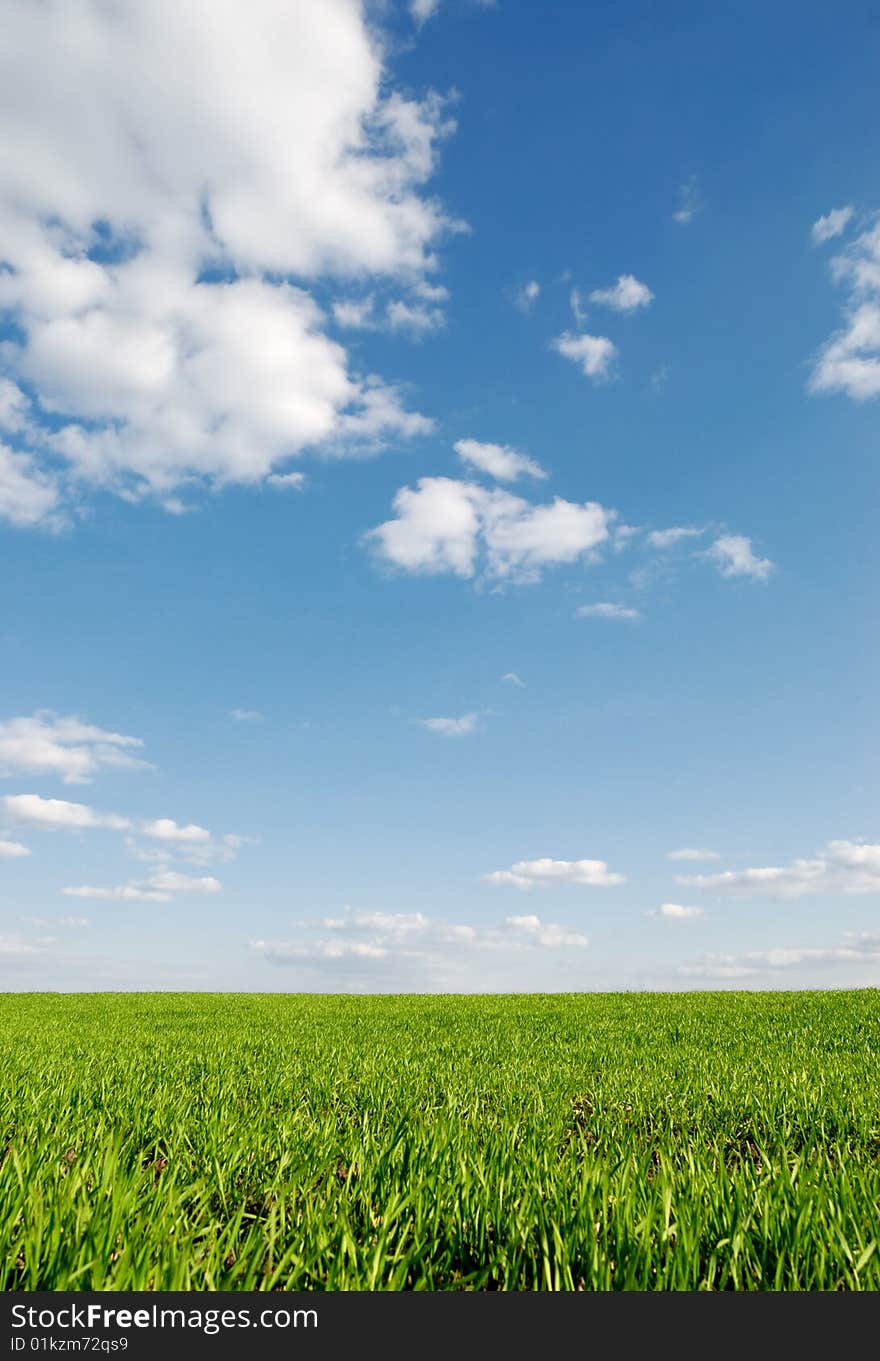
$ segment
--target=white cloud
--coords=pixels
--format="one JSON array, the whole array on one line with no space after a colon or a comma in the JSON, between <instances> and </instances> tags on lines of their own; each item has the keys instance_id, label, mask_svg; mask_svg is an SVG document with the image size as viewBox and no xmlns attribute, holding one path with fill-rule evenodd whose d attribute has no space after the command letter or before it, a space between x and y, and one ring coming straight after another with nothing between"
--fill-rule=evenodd
<instances>
[{"instance_id":1,"label":"white cloud","mask_svg":"<svg viewBox=\"0 0 880 1361\"><path fill-rule=\"evenodd\" d=\"M221 891L222 885L219 880L211 876L193 876L170 870L163 870L150 877L147 882L150 887L161 891L174 893L179 892L205 894L213 894Z\"/></svg>"},{"instance_id":2,"label":"white cloud","mask_svg":"<svg viewBox=\"0 0 880 1361\"><path fill-rule=\"evenodd\" d=\"M132 826L130 819L111 813L103 814L84 804L55 799L47 799L35 794L3 796L0 802L7 816L16 823L48 829L80 830L97 829L125 830Z\"/></svg>"},{"instance_id":3,"label":"white cloud","mask_svg":"<svg viewBox=\"0 0 880 1361\"><path fill-rule=\"evenodd\" d=\"M572 503L556 497L552 503L537 506L500 489L489 490L476 484L439 477L420 478L416 489L400 488L393 500L396 517L368 532L365 538L388 563L407 570L433 574L449 572L468 579L480 569L488 579L528 582L538 580L544 567L590 558L609 537L609 525L617 514L594 502Z\"/></svg>"},{"instance_id":4,"label":"white cloud","mask_svg":"<svg viewBox=\"0 0 880 1361\"><path fill-rule=\"evenodd\" d=\"M547 476L546 471L535 461L510 446L481 442L471 439L463 439L455 442L454 449L462 461L500 481L516 481L521 475L543 480Z\"/></svg>"},{"instance_id":5,"label":"white cloud","mask_svg":"<svg viewBox=\"0 0 880 1361\"><path fill-rule=\"evenodd\" d=\"M515 293L513 301L515 306L527 315L532 309L540 294L540 285L536 280L531 280Z\"/></svg>"},{"instance_id":6,"label":"white cloud","mask_svg":"<svg viewBox=\"0 0 880 1361\"><path fill-rule=\"evenodd\" d=\"M89 918L82 916L65 916L60 919L59 925L67 929L86 929L89 925Z\"/></svg>"},{"instance_id":7,"label":"white cloud","mask_svg":"<svg viewBox=\"0 0 880 1361\"><path fill-rule=\"evenodd\" d=\"M166 841L190 843L194 842L204 843L210 840L210 831L196 824L181 825L168 818L161 819L142 821L138 827L140 834L149 838Z\"/></svg>"},{"instance_id":8,"label":"white cloud","mask_svg":"<svg viewBox=\"0 0 880 1361\"><path fill-rule=\"evenodd\" d=\"M122 885L107 887L97 887L89 885L71 886L62 889L62 895L80 899L119 901L170 902L176 893L205 894L214 894L221 891L223 885L216 878L209 876L192 876L164 869L143 880L134 880Z\"/></svg>"},{"instance_id":9,"label":"white cloud","mask_svg":"<svg viewBox=\"0 0 880 1361\"><path fill-rule=\"evenodd\" d=\"M814 947L780 947L736 954L708 954L698 961L683 965L677 970L682 976L722 979L733 979L772 975L781 971L808 966L826 966L838 964L866 965L880 963L880 934L869 932L846 932L840 938L839 943L832 946Z\"/></svg>"},{"instance_id":10,"label":"white cloud","mask_svg":"<svg viewBox=\"0 0 880 1361\"><path fill-rule=\"evenodd\" d=\"M442 309L411 303L401 300L394 300L388 303L385 316L388 328L392 331L403 331L415 336L427 334L441 329L445 324L445 315Z\"/></svg>"},{"instance_id":11,"label":"white cloud","mask_svg":"<svg viewBox=\"0 0 880 1361\"><path fill-rule=\"evenodd\" d=\"M575 323L580 332L587 321L587 313L583 305L583 297L581 291L578 287L573 287L570 292L569 299L570 306Z\"/></svg>"},{"instance_id":12,"label":"white cloud","mask_svg":"<svg viewBox=\"0 0 880 1361\"><path fill-rule=\"evenodd\" d=\"M697 176L691 176L688 182L679 186L678 195L678 208L672 213L672 220L681 225L689 225L702 208L702 204L698 188Z\"/></svg>"},{"instance_id":13,"label":"white cloud","mask_svg":"<svg viewBox=\"0 0 880 1361\"><path fill-rule=\"evenodd\" d=\"M590 939L582 932L532 916L508 916L502 925L488 927L450 922L418 913L353 912L346 908L345 916L314 923L296 923L302 934L294 941L251 940L249 949L275 964L331 965L341 961L403 963L424 971L451 967L464 957L483 954L528 958L540 953L587 949Z\"/></svg>"},{"instance_id":14,"label":"white cloud","mask_svg":"<svg viewBox=\"0 0 880 1361\"><path fill-rule=\"evenodd\" d=\"M593 290L590 295L590 300L619 312L630 313L649 306L654 297L650 288L630 274L620 275L614 285L604 289Z\"/></svg>"},{"instance_id":15,"label":"white cloud","mask_svg":"<svg viewBox=\"0 0 880 1361\"><path fill-rule=\"evenodd\" d=\"M595 382L606 381L611 375L612 367L617 357L618 351L612 341L605 337L565 332L551 342L551 348L564 357L579 365L585 375Z\"/></svg>"},{"instance_id":16,"label":"white cloud","mask_svg":"<svg viewBox=\"0 0 880 1361\"><path fill-rule=\"evenodd\" d=\"M149 902L169 902L173 900L170 894L154 890L131 883L112 887L101 887L86 885L65 887L61 890L63 895L73 898L98 901Z\"/></svg>"},{"instance_id":17,"label":"white cloud","mask_svg":"<svg viewBox=\"0 0 880 1361\"><path fill-rule=\"evenodd\" d=\"M720 859L719 854L712 849L694 848L687 847L675 850L666 853L666 859L673 861L693 861L716 860Z\"/></svg>"},{"instance_id":18,"label":"white cloud","mask_svg":"<svg viewBox=\"0 0 880 1361\"><path fill-rule=\"evenodd\" d=\"M526 684L516 672L509 672L502 675L501 680L518 688L525 688Z\"/></svg>"},{"instance_id":19,"label":"white cloud","mask_svg":"<svg viewBox=\"0 0 880 1361\"><path fill-rule=\"evenodd\" d=\"M437 142L453 129L444 100L430 91L420 99L405 97L387 81L381 40L361 5L351 0L254 1L245 9L229 0L131 0L126 5L54 0L38 6L4 0L0 120L0 231L6 268L0 277L0 302L25 338L4 350L11 375L34 386L40 404L20 439L36 464L0 465L0 503L23 524L51 513L53 489L40 480L60 458L73 478L132 496L153 492L167 500L174 487L193 480L219 485L260 481L280 462L308 448L368 447L422 433L430 423L405 409L394 386L352 372L346 350L325 333L326 317L309 290L313 284L385 278L412 289L436 267L436 245L453 224L423 188L435 168Z\"/></svg>"},{"instance_id":20,"label":"white cloud","mask_svg":"<svg viewBox=\"0 0 880 1361\"><path fill-rule=\"evenodd\" d=\"M66 783L88 783L101 768L150 769L149 763L131 753L144 745L140 739L104 730L84 722L75 716L62 717L43 709L30 716L13 718L0 722L0 777L27 774L57 775Z\"/></svg>"},{"instance_id":21,"label":"white cloud","mask_svg":"<svg viewBox=\"0 0 880 1361\"><path fill-rule=\"evenodd\" d=\"M662 903L658 909L652 909L647 915L658 915L665 918L677 920L694 919L703 916L704 911L702 907L685 905L674 903Z\"/></svg>"},{"instance_id":22,"label":"white cloud","mask_svg":"<svg viewBox=\"0 0 880 1361\"><path fill-rule=\"evenodd\" d=\"M15 451L0 439L0 517L19 527L31 527L42 524L51 528L59 523L55 514L59 501L58 487L39 470L35 462L28 454Z\"/></svg>"},{"instance_id":23,"label":"white cloud","mask_svg":"<svg viewBox=\"0 0 880 1361\"><path fill-rule=\"evenodd\" d=\"M855 212L853 205L847 205L838 209L834 209L817 219L813 224L811 231L812 240L814 244L822 244L840 235L845 231Z\"/></svg>"},{"instance_id":24,"label":"white cloud","mask_svg":"<svg viewBox=\"0 0 880 1361\"><path fill-rule=\"evenodd\" d=\"M297 471L285 474L270 474L265 480L268 485L282 491L301 491L305 488L307 480L305 474Z\"/></svg>"},{"instance_id":25,"label":"white cloud","mask_svg":"<svg viewBox=\"0 0 880 1361\"><path fill-rule=\"evenodd\" d=\"M27 857L31 855L30 849L20 843L8 840L0 839L0 859L10 859Z\"/></svg>"},{"instance_id":26,"label":"white cloud","mask_svg":"<svg viewBox=\"0 0 880 1361\"><path fill-rule=\"evenodd\" d=\"M496 871L482 876L482 882L498 885L510 885L522 888L568 884L581 886L602 887L614 886L625 882L626 876L610 871L606 862L600 860L586 859L567 861L544 858L515 863L510 870Z\"/></svg>"},{"instance_id":27,"label":"white cloud","mask_svg":"<svg viewBox=\"0 0 880 1361\"><path fill-rule=\"evenodd\" d=\"M459 737L471 734L476 730L480 715L476 712L469 712L457 718L451 717L444 717L422 718L417 720L419 724L430 731L445 737Z\"/></svg>"},{"instance_id":28,"label":"white cloud","mask_svg":"<svg viewBox=\"0 0 880 1361\"><path fill-rule=\"evenodd\" d=\"M261 712L256 710L236 708L230 711L230 716L235 720L241 722L253 722L262 721L264 716Z\"/></svg>"},{"instance_id":29,"label":"white cloud","mask_svg":"<svg viewBox=\"0 0 880 1361\"><path fill-rule=\"evenodd\" d=\"M785 899L796 899L808 895L854 895L880 892L880 844L834 839L814 859L798 858L786 866L757 867L706 875L678 876L678 883L725 895L770 897Z\"/></svg>"},{"instance_id":30,"label":"white cloud","mask_svg":"<svg viewBox=\"0 0 880 1361\"><path fill-rule=\"evenodd\" d=\"M866 400L880 396L880 217L860 236L842 254L832 260L832 272L835 279L848 285L849 292L844 308L844 326L830 337L819 351L809 382L809 390L814 393L841 392L856 400Z\"/></svg>"},{"instance_id":31,"label":"white cloud","mask_svg":"<svg viewBox=\"0 0 880 1361\"><path fill-rule=\"evenodd\" d=\"M725 577L744 576L757 581L766 580L775 566L770 559L759 559L753 552L750 538L740 535L723 535L716 539L703 556L714 562L721 575Z\"/></svg>"},{"instance_id":32,"label":"white cloud","mask_svg":"<svg viewBox=\"0 0 880 1361\"><path fill-rule=\"evenodd\" d=\"M338 325L346 329L364 330L375 329L378 324L374 315L375 296L371 294L361 298L353 298L337 300L332 306L332 311L334 319Z\"/></svg>"},{"instance_id":33,"label":"white cloud","mask_svg":"<svg viewBox=\"0 0 880 1361\"><path fill-rule=\"evenodd\" d=\"M640 611L634 608L622 606L611 602L599 602L578 607L575 612L576 616L582 618L597 618L634 621L641 618Z\"/></svg>"},{"instance_id":34,"label":"white cloud","mask_svg":"<svg viewBox=\"0 0 880 1361\"><path fill-rule=\"evenodd\" d=\"M420 26L436 14L439 7L440 0L410 0L410 13L415 22Z\"/></svg>"},{"instance_id":35,"label":"white cloud","mask_svg":"<svg viewBox=\"0 0 880 1361\"><path fill-rule=\"evenodd\" d=\"M684 527L673 527L662 530L657 530L649 532L646 537L647 543L652 547L664 550L674 546L683 540L694 537L698 537L706 532L704 528Z\"/></svg>"}]
</instances>

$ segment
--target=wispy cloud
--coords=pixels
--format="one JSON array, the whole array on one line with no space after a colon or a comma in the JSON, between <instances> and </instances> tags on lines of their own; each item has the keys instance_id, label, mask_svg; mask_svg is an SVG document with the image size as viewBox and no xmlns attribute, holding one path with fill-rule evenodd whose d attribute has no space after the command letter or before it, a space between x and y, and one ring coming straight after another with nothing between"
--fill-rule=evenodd
<instances>
[{"instance_id":1,"label":"wispy cloud","mask_svg":"<svg viewBox=\"0 0 880 1361\"><path fill-rule=\"evenodd\" d=\"M850 204L837 209L832 210L817 219L813 224L811 230L813 244L820 245L843 234L850 222L855 212L854 206Z\"/></svg>"},{"instance_id":2,"label":"wispy cloud","mask_svg":"<svg viewBox=\"0 0 880 1361\"><path fill-rule=\"evenodd\" d=\"M458 717L439 717L421 718L416 720L421 726L434 733L447 738L454 738L469 735L476 731L480 717L479 712L470 712Z\"/></svg>"},{"instance_id":3,"label":"wispy cloud","mask_svg":"<svg viewBox=\"0 0 880 1361\"><path fill-rule=\"evenodd\" d=\"M702 203L699 191L697 178L694 174L686 183L679 186L678 193L678 207L672 214L672 220L681 225L689 225L702 209Z\"/></svg>"},{"instance_id":4,"label":"wispy cloud","mask_svg":"<svg viewBox=\"0 0 880 1361\"><path fill-rule=\"evenodd\" d=\"M230 717L239 722L258 722L263 720L264 716L261 712L253 709L247 709L235 708L230 711Z\"/></svg>"},{"instance_id":5,"label":"wispy cloud","mask_svg":"<svg viewBox=\"0 0 880 1361\"><path fill-rule=\"evenodd\" d=\"M583 618L595 618L635 622L641 618L640 610L630 607L624 606L611 602L604 601L580 606L575 611L576 617Z\"/></svg>"},{"instance_id":6,"label":"wispy cloud","mask_svg":"<svg viewBox=\"0 0 880 1361\"><path fill-rule=\"evenodd\" d=\"M507 672L501 676L502 681L519 688L525 688L526 684L516 672Z\"/></svg>"},{"instance_id":7,"label":"wispy cloud","mask_svg":"<svg viewBox=\"0 0 880 1361\"><path fill-rule=\"evenodd\" d=\"M69 784L90 782L99 771L106 769L151 769L150 764L134 753L144 747L141 739L100 728L73 716L61 716L49 710L40 710L31 715L0 721L0 777L27 774L52 775Z\"/></svg>"},{"instance_id":8,"label":"wispy cloud","mask_svg":"<svg viewBox=\"0 0 880 1361\"><path fill-rule=\"evenodd\" d=\"M720 859L719 853L711 849L687 847L667 852L666 859L673 861L695 861L716 860Z\"/></svg>"},{"instance_id":9,"label":"wispy cloud","mask_svg":"<svg viewBox=\"0 0 880 1361\"><path fill-rule=\"evenodd\" d=\"M531 312L540 295L541 287L537 280L530 280L513 294L513 303L522 313L527 314Z\"/></svg>"}]
</instances>

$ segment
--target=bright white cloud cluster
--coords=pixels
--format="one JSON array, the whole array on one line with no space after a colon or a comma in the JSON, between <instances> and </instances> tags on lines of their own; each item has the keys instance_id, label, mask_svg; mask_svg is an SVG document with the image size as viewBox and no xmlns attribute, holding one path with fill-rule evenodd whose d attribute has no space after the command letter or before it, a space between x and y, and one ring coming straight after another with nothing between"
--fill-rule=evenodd
<instances>
[{"instance_id":1,"label":"bright white cloud cluster","mask_svg":"<svg viewBox=\"0 0 880 1361\"><path fill-rule=\"evenodd\" d=\"M58 776L65 783L88 783L101 768L150 768L148 762L133 754L144 746L139 738L103 730L74 716L62 717L50 711L39 711L32 715L0 721L0 777L27 774Z\"/></svg>"},{"instance_id":2,"label":"bright white cloud cluster","mask_svg":"<svg viewBox=\"0 0 880 1361\"><path fill-rule=\"evenodd\" d=\"M451 573L467 579L479 573L497 581L527 582L537 580L545 567L588 559L609 538L609 526L617 514L595 502L573 503L557 497L549 504L535 505L502 489L489 490L477 484L441 477L420 478L416 488L401 488L392 502L397 516L369 532L365 537L383 559L398 568L425 573Z\"/></svg>"},{"instance_id":3,"label":"bright white cloud cluster","mask_svg":"<svg viewBox=\"0 0 880 1361\"><path fill-rule=\"evenodd\" d=\"M793 900L808 895L859 894L880 893L880 844L845 840L833 840L813 859L797 859L787 866L757 867L706 875L677 876L679 883L725 895L770 897Z\"/></svg>"},{"instance_id":4,"label":"bright white cloud cluster","mask_svg":"<svg viewBox=\"0 0 880 1361\"><path fill-rule=\"evenodd\" d=\"M714 563L723 577L744 577L759 581L766 580L775 566L771 560L759 558L753 551L750 538L741 535L726 534L718 537L704 555Z\"/></svg>"},{"instance_id":5,"label":"bright white cloud cluster","mask_svg":"<svg viewBox=\"0 0 880 1361\"><path fill-rule=\"evenodd\" d=\"M584 375L596 383L608 380L612 375L613 367L618 355L618 349L609 338L582 333L565 332L551 342L551 348L580 367Z\"/></svg>"},{"instance_id":6,"label":"bright white cloud cluster","mask_svg":"<svg viewBox=\"0 0 880 1361\"><path fill-rule=\"evenodd\" d=\"M462 462L500 481L516 481L521 475L543 480L548 474L538 463L509 446L482 442L471 439L464 439L456 442L454 448Z\"/></svg>"},{"instance_id":7,"label":"bright white cloud cluster","mask_svg":"<svg viewBox=\"0 0 880 1361\"><path fill-rule=\"evenodd\" d=\"M596 303L622 313L630 313L649 306L655 296L648 286L638 280L629 273L618 277L614 285L604 289L597 289L590 293L590 300Z\"/></svg>"},{"instance_id":8,"label":"bright white cloud cluster","mask_svg":"<svg viewBox=\"0 0 880 1361\"><path fill-rule=\"evenodd\" d=\"M418 288L435 267L435 243L452 224L422 188L434 169L436 144L452 127L443 99L432 93L417 101L388 87L376 34L354 0L307 0L287 7L260 0L244 8L230 0L47 1L1 0L4 42L0 51L0 311L13 318L24 342L3 347L8 381L0 409L16 426L17 454L0 448L0 511L21 525L54 515L60 478L49 479L47 469L60 459L71 477L130 495L164 494L193 477L220 484L257 481L306 447L361 447L425 431L427 420L405 409L394 386L351 372L345 349L325 333L325 315L308 288L312 282L385 277L408 289L396 322L420 326Z\"/></svg>"},{"instance_id":9,"label":"bright white cloud cluster","mask_svg":"<svg viewBox=\"0 0 880 1361\"><path fill-rule=\"evenodd\" d=\"M574 861L566 861L543 858L538 860L516 862L509 870L494 871L481 877L482 881L489 884L511 886L527 889L538 886L547 887L563 884L579 886L602 887L616 886L626 881L626 875L610 871L606 861L594 859L582 859Z\"/></svg>"},{"instance_id":10,"label":"bright white cloud cluster","mask_svg":"<svg viewBox=\"0 0 880 1361\"><path fill-rule=\"evenodd\" d=\"M848 297L844 309L844 326L832 335L819 351L809 382L810 391L814 393L841 392L858 401L880 396L880 217L843 252L832 260L832 273L835 280L848 288Z\"/></svg>"},{"instance_id":11,"label":"bright white cloud cluster","mask_svg":"<svg viewBox=\"0 0 880 1361\"><path fill-rule=\"evenodd\" d=\"M209 830L197 824L181 824L170 818L136 819L116 813L99 812L89 805L44 797L33 793L3 796L0 800L0 816L15 825L48 831L75 831L108 830L128 833L127 843L134 858L163 864L173 858L202 864L232 859L247 839L232 833L215 840ZM160 843L157 849L143 850L137 841L138 837Z\"/></svg>"}]
</instances>

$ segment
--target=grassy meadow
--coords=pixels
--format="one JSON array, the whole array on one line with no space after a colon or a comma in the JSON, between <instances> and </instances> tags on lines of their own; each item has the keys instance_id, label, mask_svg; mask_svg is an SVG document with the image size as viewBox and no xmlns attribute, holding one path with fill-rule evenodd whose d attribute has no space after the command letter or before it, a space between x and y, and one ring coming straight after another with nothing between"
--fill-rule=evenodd
<instances>
[{"instance_id":1,"label":"grassy meadow","mask_svg":"<svg viewBox=\"0 0 880 1361\"><path fill-rule=\"evenodd\" d=\"M877 1289L880 1285L880 992L393 997L142 994L0 996L0 1268L4 1290L115 1289L514 1290Z\"/></svg>"}]
</instances>

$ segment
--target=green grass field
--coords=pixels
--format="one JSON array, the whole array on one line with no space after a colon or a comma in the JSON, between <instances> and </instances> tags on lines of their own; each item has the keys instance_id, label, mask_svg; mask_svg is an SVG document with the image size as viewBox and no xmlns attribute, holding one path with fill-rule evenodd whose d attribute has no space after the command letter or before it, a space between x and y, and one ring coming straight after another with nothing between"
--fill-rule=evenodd
<instances>
[{"instance_id":1,"label":"green grass field","mask_svg":"<svg viewBox=\"0 0 880 1361\"><path fill-rule=\"evenodd\" d=\"M880 991L844 993L431 997L184 995L5 995L0 1000L2 1119L0 1126L0 1232L4 1289L517 1289L877 1289L880 1285Z\"/></svg>"}]
</instances>

